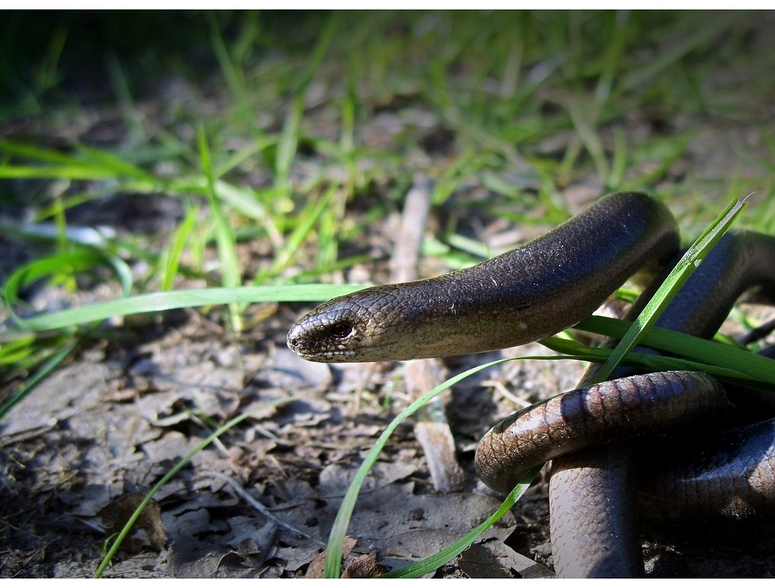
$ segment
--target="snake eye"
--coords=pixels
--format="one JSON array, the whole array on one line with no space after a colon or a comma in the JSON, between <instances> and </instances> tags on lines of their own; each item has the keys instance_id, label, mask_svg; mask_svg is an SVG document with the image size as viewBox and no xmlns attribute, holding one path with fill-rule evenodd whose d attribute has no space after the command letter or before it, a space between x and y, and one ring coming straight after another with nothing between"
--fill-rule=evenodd
<instances>
[{"instance_id":1,"label":"snake eye","mask_svg":"<svg viewBox=\"0 0 775 588\"><path fill-rule=\"evenodd\" d=\"M334 338L341 339L345 338L351 334L353 329L349 323L339 322L331 325L331 334Z\"/></svg>"}]
</instances>

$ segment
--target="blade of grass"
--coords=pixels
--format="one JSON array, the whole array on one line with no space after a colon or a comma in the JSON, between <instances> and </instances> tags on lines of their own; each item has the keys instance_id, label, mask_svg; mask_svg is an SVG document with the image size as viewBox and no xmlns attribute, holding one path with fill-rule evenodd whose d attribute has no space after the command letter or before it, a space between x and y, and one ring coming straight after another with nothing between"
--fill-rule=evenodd
<instances>
[{"instance_id":1,"label":"blade of grass","mask_svg":"<svg viewBox=\"0 0 775 588\"><path fill-rule=\"evenodd\" d=\"M52 185L53 209L54 212L53 217L55 226L57 230L57 235L56 239L58 252L64 254L67 250L67 223L62 198L63 193L66 192L70 184L70 180L61 180L56 182Z\"/></svg>"},{"instance_id":2,"label":"blade of grass","mask_svg":"<svg viewBox=\"0 0 775 588\"><path fill-rule=\"evenodd\" d=\"M127 124L128 129L133 140L138 143L143 142L145 138L145 134L142 123L143 117L139 110L135 106L126 76L114 50L109 50L106 55L105 59L112 88L120 106L122 115Z\"/></svg>"},{"instance_id":3,"label":"blade of grass","mask_svg":"<svg viewBox=\"0 0 775 588\"><path fill-rule=\"evenodd\" d=\"M254 117L252 116L248 98L249 93L246 86L244 75L241 69L234 63L224 42L216 16L210 12L211 44L220 68L229 89L238 106L243 121L248 124L254 124Z\"/></svg>"},{"instance_id":4,"label":"blade of grass","mask_svg":"<svg viewBox=\"0 0 775 588\"><path fill-rule=\"evenodd\" d=\"M57 178L75 180L106 180L114 178L114 173L109 170L88 165L79 165L45 166L38 167L34 166L8 165L0 167L0 179L46 179Z\"/></svg>"},{"instance_id":5,"label":"blade of grass","mask_svg":"<svg viewBox=\"0 0 775 588\"><path fill-rule=\"evenodd\" d=\"M602 140L596 129L596 117L592 114L583 112L582 105L584 101L582 97L577 95L575 99L571 99L567 105L568 112L574 127L586 149L592 158L598 175L601 181L605 181L610 175L610 169L606 159Z\"/></svg>"},{"instance_id":6,"label":"blade of grass","mask_svg":"<svg viewBox=\"0 0 775 588\"><path fill-rule=\"evenodd\" d=\"M347 155L351 155L354 149L355 142L354 140L356 111L358 102L357 86L357 82L362 66L362 62L360 53L355 53L350 56L348 64L347 81L345 93L340 112L341 128L339 138L339 145L343 153Z\"/></svg>"},{"instance_id":7,"label":"blade of grass","mask_svg":"<svg viewBox=\"0 0 775 588\"><path fill-rule=\"evenodd\" d=\"M59 152L52 150L11 141L0 141L0 152L50 164L38 166L12 165L0 166L0 178L61 178L86 180L90 179L99 180L115 177L127 177L157 185L158 181L153 175L124 160L101 150L79 145L73 154Z\"/></svg>"},{"instance_id":8,"label":"blade of grass","mask_svg":"<svg viewBox=\"0 0 775 588\"><path fill-rule=\"evenodd\" d=\"M259 153L276 144L279 138L275 135L262 135L257 138L252 140L244 146L232 154L229 158L214 169L214 176L218 179L245 161Z\"/></svg>"},{"instance_id":9,"label":"blade of grass","mask_svg":"<svg viewBox=\"0 0 775 588\"><path fill-rule=\"evenodd\" d=\"M621 363L631 367L653 371L668 371L679 370L702 371L726 381L734 383L744 382L754 387L775 390L775 383L762 382L747 372L745 361L742 368L717 365L712 363L707 363L707 359L695 360L678 357L631 352L625 356ZM551 350L562 353L561 359L573 359L582 361L604 363L611 355L614 350L603 348L596 348L588 347L576 341L557 337L548 337L539 342ZM744 349L746 356L760 357ZM775 363L767 358L760 358L766 361ZM757 371L760 366L755 366L753 371ZM535 356L541 359L548 359L545 357Z\"/></svg>"},{"instance_id":10,"label":"blade of grass","mask_svg":"<svg viewBox=\"0 0 775 588\"><path fill-rule=\"evenodd\" d=\"M187 214L184 220L177 229L172 245L167 252L160 291L171 291L178 272L180 258L185 244L196 222L200 208L198 207L192 207Z\"/></svg>"},{"instance_id":11,"label":"blade of grass","mask_svg":"<svg viewBox=\"0 0 775 588\"><path fill-rule=\"evenodd\" d=\"M24 386L0 408L0 422L10 410L30 393L49 375L64 361L77 346L80 341L76 340L63 346L60 350L50 355L46 362L32 377L28 379Z\"/></svg>"},{"instance_id":12,"label":"blade of grass","mask_svg":"<svg viewBox=\"0 0 775 588\"><path fill-rule=\"evenodd\" d=\"M691 51L698 48L707 46L712 39L744 17L746 13L740 12L730 12L726 13L717 13L714 19L702 18L701 23L695 23L694 30L671 47L659 52L656 57L626 75L618 89L622 92L626 92L640 85L644 84L675 63ZM699 13L688 18L699 18Z\"/></svg>"},{"instance_id":13,"label":"blade of grass","mask_svg":"<svg viewBox=\"0 0 775 588\"><path fill-rule=\"evenodd\" d=\"M275 226L267 227L267 220L272 219L261 202L262 199L261 194L266 199L272 198L272 193L269 191L258 193L248 188L243 188L222 180L215 180L214 186L219 198L241 213L251 218L261 222L267 229L270 239L275 236L272 230Z\"/></svg>"},{"instance_id":14,"label":"blade of grass","mask_svg":"<svg viewBox=\"0 0 775 588\"><path fill-rule=\"evenodd\" d=\"M222 211L215 185L209 148L203 125L200 125L198 135L201 166L207 180L207 193L213 218L218 252L221 268L221 282L224 287L235 288L241 284L241 276L236 249L236 241L231 227ZM229 303L229 312L231 327L236 334L242 331L242 323L239 310L239 306L235 303Z\"/></svg>"},{"instance_id":15,"label":"blade of grass","mask_svg":"<svg viewBox=\"0 0 775 588\"><path fill-rule=\"evenodd\" d=\"M602 70L597 83L594 94L596 107L595 114L595 120L597 120L611 94L613 83L619 70L619 66L622 54L629 38L628 27L629 12L625 10L618 10L613 17L613 35L611 41L607 44L602 66Z\"/></svg>"},{"instance_id":16,"label":"blade of grass","mask_svg":"<svg viewBox=\"0 0 775 588\"><path fill-rule=\"evenodd\" d=\"M525 472L521 480L509 494L495 513L474 529L456 542L432 556L404 567L379 576L381 578L416 578L436 570L464 551L483 533L493 525L512 508L528 488L543 466L543 464Z\"/></svg>"},{"instance_id":17,"label":"blade of grass","mask_svg":"<svg viewBox=\"0 0 775 588\"><path fill-rule=\"evenodd\" d=\"M345 211L348 194L352 194L353 174L347 180L347 186L335 191L331 198L331 204L321 212L318 228L318 243L316 259L316 268L330 267L337 263L339 251L339 242L338 237L340 228L345 215Z\"/></svg>"},{"instance_id":18,"label":"blade of grass","mask_svg":"<svg viewBox=\"0 0 775 588\"><path fill-rule=\"evenodd\" d=\"M54 150L9 140L0 140L0 152L10 155L14 155L34 160L63 165L69 165L73 163L73 156Z\"/></svg>"},{"instance_id":19,"label":"blade of grass","mask_svg":"<svg viewBox=\"0 0 775 588\"><path fill-rule=\"evenodd\" d=\"M373 257L369 254L363 254L340 259L325 265L321 265L315 268L301 272L294 276L294 281L298 284L304 284L322 275L329 274L332 272L352 267L355 265L366 263L372 261Z\"/></svg>"},{"instance_id":20,"label":"blade of grass","mask_svg":"<svg viewBox=\"0 0 775 588\"><path fill-rule=\"evenodd\" d=\"M295 155L298 143L298 138L300 122L302 116L304 103L304 94L300 92L295 97L290 109L286 115L279 143L278 144L275 166L275 185L279 191L287 197L289 196L289 182L291 165Z\"/></svg>"},{"instance_id":21,"label":"blade of grass","mask_svg":"<svg viewBox=\"0 0 775 588\"><path fill-rule=\"evenodd\" d=\"M593 378L592 384L607 380L621 360L643 337L645 333L655 322L681 287L688 279L706 256L729 228L734 220L745 207L745 202L734 200L700 236L682 257L635 321L625 336L617 345L613 353L603 365Z\"/></svg>"},{"instance_id":22,"label":"blade of grass","mask_svg":"<svg viewBox=\"0 0 775 588\"><path fill-rule=\"evenodd\" d=\"M44 277L65 271L72 272L84 271L100 264L106 265L113 270L119 281L124 295L128 294L132 286L132 277L131 270L125 262L116 256L105 254L99 251L88 249L77 250L38 260L30 263L13 272L6 282L4 289L4 297L10 311L13 312L12 306L18 301L20 290L29 284Z\"/></svg>"},{"instance_id":23,"label":"blade of grass","mask_svg":"<svg viewBox=\"0 0 775 588\"><path fill-rule=\"evenodd\" d=\"M30 348L35 340L35 336L30 334L23 334L14 336L4 333L3 339L0 343L0 366L13 364L30 355Z\"/></svg>"},{"instance_id":24,"label":"blade of grass","mask_svg":"<svg viewBox=\"0 0 775 588\"><path fill-rule=\"evenodd\" d=\"M626 169L628 157L627 154L627 139L620 125L613 125L612 129L613 141L613 153L610 173L606 181L607 187L613 191L617 191L622 183Z\"/></svg>"},{"instance_id":25,"label":"blade of grass","mask_svg":"<svg viewBox=\"0 0 775 588\"><path fill-rule=\"evenodd\" d=\"M684 133L671 136L669 141L660 146L663 147L662 152L658 154L658 164L639 177L620 185L619 190L626 191L637 190L654 183L664 176L670 168L686 150L694 131L692 130Z\"/></svg>"},{"instance_id":26,"label":"blade of grass","mask_svg":"<svg viewBox=\"0 0 775 588\"><path fill-rule=\"evenodd\" d=\"M713 365L743 373L748 378L775 385L775 360L738 348L712 341L653 326L643 337L640 343L648 347L687 358L709 365ZM620 339L624 337L633 323L629 321L598 316L590 316L583 320L574 328Z\"/></svg>"},{"instance_id":27,"label":"blade of grass","mask_svg":"<svg viewBox=\"0 0 775 588\"><path fill-rule=\"evenodd\" d=\"M112 559L123 541L129 533L144 509L150 502L155 494L179 471L189 463L193 457L226 432L252 415L269 407L285 404L300 399L300 397L292 396L265 403L232 419L214 432L201 442L154 485L132 515L107 552L93 577L99 578Z\"/></svg>"},{"instance_id":28,"label":"blade of grass","mask_svg":"<svg viewBox=\"0 0 775 588\"><path fill-rule=\"evenodd\" d=\"M193 307L235 303L270 302L314 302L326 300L334 296L343 295L364 288L356 285L311 284L309 285L265 286L230 288L213 288L149 293L74 309L45 314L34 318L26 318L14 317L18 325L23 329L31 331L42 331L72 327L106 319L116 316L126 316L143 313Z\"/></svg>"},{"instance_id":29,"label":"blade of grass","mask_svg":"<svg viewBox=\"0 0 775 588\"><path fill-rule=\"evenodd\" d=\"M484 369L509 361L510 357L483 364L468 370L448 380L425 394L397 415L380 436L365 458L349 487L338 512L329 537L324 570L324 578L340 578L342 548L347 529L360 489L368 474L394 430L398 427L400 423L442 392L463 379Z\"/></svg>"},{"instance_id":30,"label":"blade of grass","mask_svg":"<svg viewBox=\"0 0 775 588\"><path fill-rule=\"evenodd\" d=\"M111 171L118 177L128 177L152 184L157 184L158 180L155 176L124 159L102 150L95 149L85 145L79 145L78 149L80 153L88 157L88 160L98 166Z\"/></svg>"},{"instance_id":31,"label":"blade of grass","mask_svg":"<svg viewBox=\"0 0 775 588\"><path fill-rule=\"evenodd\" d=\"M338 184L332 184L323 196L316 201L309 201L304 210L299 216L298 224L275 257L275 261L270 268L256 275L253 283L258 284L279 274L288 266L318 220L329 204L333 195L342 189Z\"/></svg>"},{"instance_id":32,"label":"blade of grass","mask_svg":"<svg viewBox=\"0 0 775 588\"><path fill-rule=\"evenodd\" d=\"M57 72L59 62L68 34L68 29L66 25L59 24L51 37L43 60L35 72L35 89L37 94L42 94L48 90L57 86L60 82L63 75Z\"/></svg>"},{"instance_id":33,"label":"blade of grass","mask_svg":"<svg viewBox=\"0 0 775 588\"><path fill-rule=\"evenodd\" d=\"M240 30L236 38L233 43L231 52L234 60L238 63L244 62L250 55L251 50L253 46L258 44L262 29L260 21L260 13L251 11L243 13L241 12L234 14L237 16L240 26Z\"/></svg>"},{"instance_id":34,"label":"blade of grass","mask_svg":"<svg viewBox=\"0 0 775 588\"><path fill-rule=\"evenodd\" d=\"M275 185L287 195L289 189L290 169L296 153L298 142L300 123L302 117L307 89L327 52L336 31L340 17L339 13L334 12L329 18L314 50L310 58L309 63L294 92L293 103L286 116L278 145L275 169Z\"/></svg>"},{"instance_id":35,"label":"blade of grass","mask_svg":"<svg viewBox=\"0 0 775 588\"><path fill-rule=\"evenodd\" d=\"M504 64L499 86L499 93L500 97L508 100L514 97L517 89L524 51L524 34L522 34L522 21L520 18L517 22L518 30L509 35L509 50Z\"/></svg>"}]
</instances>

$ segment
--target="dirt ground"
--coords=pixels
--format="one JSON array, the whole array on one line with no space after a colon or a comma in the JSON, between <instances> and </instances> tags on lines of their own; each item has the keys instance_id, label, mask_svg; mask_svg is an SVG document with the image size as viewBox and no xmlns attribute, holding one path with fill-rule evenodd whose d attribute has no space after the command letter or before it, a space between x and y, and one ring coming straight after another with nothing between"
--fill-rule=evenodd
<instances>
[{"instance_id":1,"label":"dirt ground","mask_svg":"<svg viewBox=\"0 0 775 588\"><path fill-rule=\"evenodd\" d=\"M323 550L339 504L363 456L392 416L407 402L394 365L345 365L334 367L300 361L284 345L285 332L300 308L282 308L261 329L233 342L213 323L193 312L176 313L146 324L130 338L92 346L52 376L13 412L3 431L2 447L3 575L7 577L84 577L95 573L106 536L118 531L143 492L213 430L206 419L219 422L291 394L303 398L276 408L260 408L251 418L201 453L155 496L158 505L103 575L110 577L301 577ZM443 494L434 492L423 455L410 425L399 427L363 491L347 534L355 540L348 562L365 553L387 567L398 567L432 554L460 537L495 511L499 503L476 479L471 460L477 439L493 423L513 409L513 404L492 392L497 384L524 392L530 401L552 390L572 388L581 366L555 368L556 363L517 361L455 387L444 401L464 472L463 490ZM643 538L647 574L652 577L771 577L775 571L775 536L771 522L742 526L645 526ZM542 478L504 519L470 550L435 574L439 577L551 577L547 485ZM449 367L454 372L474 365L472 358L460 358ZM395 399L387 409L382 406L387 393Z\"/></svg>"},{"instance_id":2,"label":"dirt ground","mask_svg":"<svg viewBox=\"0 0 775 588\"><path fill-rule=\"evenodd\" d=\"M103 576L141 578L290 578L316 575L340 501L364 456L389 421L410 402L401 364L327 365L303 362L286 348L285 337L290 326L311 304L253 305L247 313L263 319L236 338L226 330L217 309L177 311L120 321L100 340L89 342L9 414L0 429L0 577L91 577L101 561L106 539L118 531L139 500L169 469L229 418L253 410L250 417L199 453L159 493ZM391 569L430 555L455 541L494 512L502 501L477 481L472 462L476 443L490 426L516 409L504 389L528 403L574 387L584 367L579 363L515 360L464 381L442 397L463 476L460 489L443 494L434 490L425 456L410 423L398 428L365 486L348 529L347 565L362 554ZM642 522L642 536L647 577L775 577L775 524L765 520L742 524ZM468 551L434 573L433 577L553 577L548 527L547 485L545 472L513 510ZM672 169L672 178L705 181L734 173L744 178L760 172L737 157L742 149L767 157L766 147L757 138L757 128L770 119L765 106L754 115L736 120L699 116L682 118L680 125L697 128L688 149ZM176 201L156 196L151 207L132 199L133 218L152 234L177 214ZM591 199L600 185L577 181L562 194L578 208ZM400 210L377 226L363 250L391 239ZM501 354L449 359L441 365L449 376ZM356 268L349 277L383 282L388 262ZM700 205L724 200L721 193L676 202L679 219ZM13 240L3 239L0 255L11 266L26 256ZM106 286L91 284L84 288L86 299L108 299L118 294ZM63 289L34 292L42 309L60 297L72 301ZM118 196L97 212L116 215L129 200ZM507 354L546 354L545 349L532 344ZM391 113L389 108L365 125L377 129ZM645 123L635 116L626 132L637 134ZM93 121L95 127L112 116L105 112ZM267 403L292 397L299 397L268 408Z\"/></svg>"}]
</instances>

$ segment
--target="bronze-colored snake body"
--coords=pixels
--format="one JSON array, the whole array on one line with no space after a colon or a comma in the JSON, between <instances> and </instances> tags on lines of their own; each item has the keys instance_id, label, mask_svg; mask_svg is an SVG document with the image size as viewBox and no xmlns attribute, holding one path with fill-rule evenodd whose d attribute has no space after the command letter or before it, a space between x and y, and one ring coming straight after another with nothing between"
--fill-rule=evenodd
<instances>
[{"instance_id":1,"label":"bronze-colored snake body","mask_svg":"<svg viewBox=\"0 0 775 588\"><path fill-rule=\"evenodd\" d=\"M525 470L558 457L605 443L611 443L653 433L689 428L723 420L728 406L726 394L717 380L700 372L675 371L630 376L567 392L526 408L501 421L484 436L477 447L475 464L480 479L491 488L503 492L509 492L519 481Z\"/></svg>"},{"instance_id":2,"label":"bronze-colored snake body","mask_svg":"<svg viewBox=\"0 0 775 588\"><path fill-rule=\"evenodd\" d=\"M597 202L547 234L521 247L466 269L429 279L373 287L330 300L301 318L288 333L288 346L301 357L310 361L337 362L403 360L473 353L506 348L534 341L574 325L597 309L609 295L640 269L661 266L673 256L679 245L676 223L668 209L656 200L639 193L623 193L610 196ZM601 218L613 219L602 223Z\"/></svg>"},{"instance_id":3,"label":"bronze-colored snake body","mask_svg":"<svg viewBox=\"0 0 775 588\"><path fill-rule=\"evenodd\" d=\"M742 460L727 453L717 455L716 465L729 461L741 467L722 467L713 471L706 467L702 477L695 477L698 455L705 450L695 444L695 454L686 450L678 460L675 449L667 451L672 457L672 472L658 478L663 481L673 476L675 493L663 494L667 486L651 484L640 488L636 494L636 482L647 482L661 466L664 456L651 441L640 444L646 448L639 459L633 459L631 446L611 444L561 456L553 461L549 491L555 572L562 577L625 577L642 575L643 569L635 504L669 503L668 511L697 517L701 513L728 514L732 510L721 508L727 496L734 493L741 505L737 512L766 514L766 510L750 508L754 504L767 503L775 507L775 484L765 485L760 492L752 487ZM759 301L773 303L775 295L775 238L746 231L726 234L660 316L656 326L702 337L710 337L716 332L738 297L746 290L753 290ZM761 404L761 394L756 391L735 389L734 403ZM661 281L660 277L635 303L625 318L634 319ZM761 471L775 473L775 464L771 452L759 451L756 466ZM771 442L760 431L748 430L746 434L755 434L751 447ZM672 439L671 448L683 447L696 431L687 430L683 439ZM619 368L613 376L624 377L634 373L631 369ZM763 406L757 409L760 416L773 415L772 408ZM598 368L593 365L582 379L582 383L589 380ZM647 515L659 516L653 507L645 509ZM601 496L610 498L606 503Z\"/></svg>"},{"instance_id":4,"label":"bronze-colored snake body","mask_svg":"<svg viewBox=\"0 0 775 588\"><path fill-rule=\"evenodd\" d=\"M775 516L775 500L773 496L775 481L775 421L771 419L742 427L707 435L699 435L683 446L676 446L674 442L663 442L641 450L652 454L651 459L641 459L639 490L641 513L653 518L680 519L688 517L705 520L721 517L737 520L764 515Z\"/></svg>"},{"instance_id":5,"label":"bronze-colored snake body","mask_svg":"<svg viewBox=\"0 0 775 588\"><path fill-rule=\"evenodd\" d=\"M397 360L478 352L527 343L571 326L592 312L635 271L654 264L663 265L678 252L678 236L674 218L660 202L640 193L619 193L605 197L538 240L468 269L428 280L374 287L329 301L301 318L288 334L288 346L304 359L327 362ZM522 470L548 459L554 460L550 491L551 530L555 568L559 576L635 576L643 571L635 510L637 469L647 460L632 453L627 438L719 420L726 410L726 394L715 380L701 373L673 372L635 376L619 371L615 380L565 394L515 414L489 432L477 448L476 467L485 483L501 491L510 490ZM775 424L768 423L725 433L710 443L716 450L714 456L702 456L702 451L677 455L664 467L646 464L652 484L642 488L641 502L650 510L664 510L668 517L717 511L735 517L775 511ZM700 266L659 320L659 326L703 337L712 337L742 291L758 287L761 301L775 302L775 238L753 232L727 234ZM632 307L636 314L656 285Z\"/></svg>"}]
</instances>

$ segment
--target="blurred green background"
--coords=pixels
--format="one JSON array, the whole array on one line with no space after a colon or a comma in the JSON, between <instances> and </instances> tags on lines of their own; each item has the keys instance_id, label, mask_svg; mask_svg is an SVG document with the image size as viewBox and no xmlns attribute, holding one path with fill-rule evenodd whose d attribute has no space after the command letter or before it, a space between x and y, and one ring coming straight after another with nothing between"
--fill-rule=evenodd
<instances>
[{"instance_id":1,"label":"blurred green background","mask_svg":"<svg viewBox=\"0 0 775 588\"><path fill-rule=\"evenodd\" d=\"M6 327L13 328L12 307L22 316L105 299L93 289L106 282L111 296L213 286L273 285L387 280L385 261L391 255L392 221L412 184L430 180L433 208L424 245L426 274L466 266L545 230L605 193L618 190L646 190L670 204L690 239L732 198L756 192L741 225L775 233L775 151L772 13L671 11L153 12L10 11L0 22L0 243L4 248L0 276L6 283ZM247 304L229 306L230 326L239 333L260 319L246 318Z\"/></svg>"}]
</instances>

